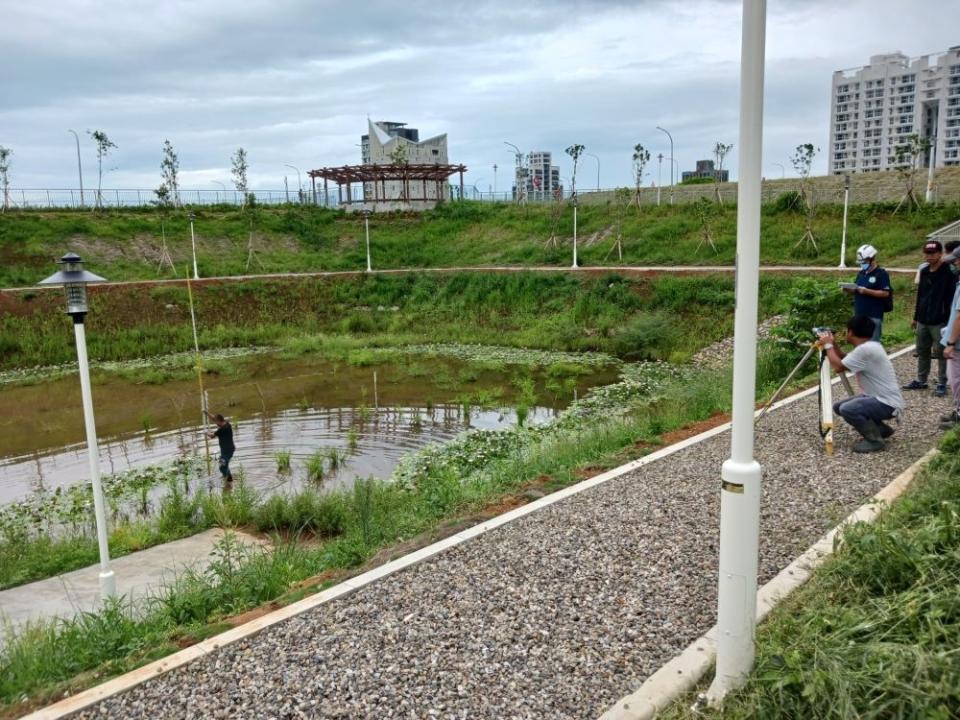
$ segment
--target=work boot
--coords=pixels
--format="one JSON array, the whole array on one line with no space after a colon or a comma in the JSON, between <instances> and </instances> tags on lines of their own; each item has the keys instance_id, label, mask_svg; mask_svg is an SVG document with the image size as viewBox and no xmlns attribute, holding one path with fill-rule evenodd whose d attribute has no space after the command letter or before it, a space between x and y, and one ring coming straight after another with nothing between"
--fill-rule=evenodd
<instances>
[{"instance_id":1,"label":"work boot","mask_svg":"<svg viewBox=\"0 0 960 720\"><path fill-rule=\"evenodd\" d=\"M857 453L870 453L885 450L885 444L882 438L879 426L872 420L868 420L854 426L857 431L861 433L863 439L854 444L852 450Z\"/></svg>"},{"instance_id":2,"label":"work boot","mask_svg":"<svg viewBox=\"0 0 960 720\"><path fill-rule=\"evenodd\" d=\"M888 425L884 422L880 421L877 424L879 431L880 437L884 440L892 436L895 432L895 428Z\"/></svg>"},{"instance_id":3,"label":"work boot","mask_svg":"<svg viewBox=\"0 0 960 720\"><path fill-rule=\"evenodd\" d=\"M948 413L940 416L941 423L956 423L960 420L960 416L956 410L955 410Z\"/></svg>"}]
</instances>

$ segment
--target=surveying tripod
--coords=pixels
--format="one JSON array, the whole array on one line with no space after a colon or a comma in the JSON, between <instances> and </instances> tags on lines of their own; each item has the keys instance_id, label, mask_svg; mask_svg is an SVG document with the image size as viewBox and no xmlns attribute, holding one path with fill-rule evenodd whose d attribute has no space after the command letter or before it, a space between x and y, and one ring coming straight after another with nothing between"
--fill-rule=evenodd
<instances>
[{"instance_id":1,"label":"surveying tripod","mask_svg":"<svg viewBox=\"0 0 960 720\"><path fill-rule=\"evenodd\" d=\"M818 390L819 412L819 432L824 441L826 453L832 456L834 447L833 440L833 429L834 425L832 393L831 368L827 355L819 340L812 342L806 353L789 374L757 416L755 423L758 423L777 400L780 395L797 373L815 352L819 352L819 386ZM842 383L849 396L855 395L853 389L845 372L841 371L839 375Z\"/></svg>"}]
</instances>

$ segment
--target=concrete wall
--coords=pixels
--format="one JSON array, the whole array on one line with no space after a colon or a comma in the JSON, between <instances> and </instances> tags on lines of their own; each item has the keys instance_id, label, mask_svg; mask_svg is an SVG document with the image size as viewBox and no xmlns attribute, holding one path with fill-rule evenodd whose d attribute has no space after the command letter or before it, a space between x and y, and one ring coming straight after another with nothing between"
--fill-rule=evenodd
<instances>
[{"instance_id":1,"label":"concrete wall","mask_svg":"<svg viewBox=\"0 0 960 720\"><path fill-rule=\"evenodd\" d=\"M883 201L898 201L904 196L904 183L895 171L883 172L859 173L851 175L850 204L862 204ZM936 169L934 183L937 202L960 202L960 166ZM816 202L823 203L842 203L844 180L842 176L830 175L811 178ZM675 204L692 202L702 197L712 200L716 197L713 183L700 185L676 186L673 190ZM796 178L766 179L763 183L763 198L765 202L774 200L783 193L800 190L800 180ZM614 193L611 189L598 192L578 191L578 198L581 203L604 203L613 201ZM736 202L737 182L720 183L721 196L725 202ZM657 204L657 188L645 187L641 189L641 203L646 204ZM926 188L926 171L916 173L915 192L922 202ZM665 186L661 190L661 204L669 204L670 188Z\"/></svg>"}]
</instances>

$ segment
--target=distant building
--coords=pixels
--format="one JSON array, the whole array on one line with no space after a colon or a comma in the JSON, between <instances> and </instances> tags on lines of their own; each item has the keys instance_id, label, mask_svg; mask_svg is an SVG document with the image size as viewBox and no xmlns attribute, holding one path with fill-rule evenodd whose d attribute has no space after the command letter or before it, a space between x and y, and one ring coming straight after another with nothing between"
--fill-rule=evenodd
<instances>
[{"instance_id":1,"label":"distant building","mask_svg":"<svg viewBox=\"0 0 960 720\"><path fill-rule=\"evenodd\" d=\"M516 200L518 193L518 188L525 191L527 200L549 200L558 193L562 196L562 186L560 182L560 167L552 164L552 153L547 151L532 151L527 156L527 163L517 168L513 188L513 196Z\"/></svg>"},{"instance_id":2,"label":"distant building","mask_svg":"<svg viewBox=\"0 0 960 720\"><path fill-rule=\"evenodd\" d=\"M373 122L368 120L368 133L361 136L362 165L393 165L399 156L409 165L446 165L448 161L447 134L442 134L419 142L419 131L414 128L408 128L405 123L391 122ZM372 182L364 183L364 201L371 201L376 197L381 201L402 199L404 194L404 182L391 180L383 183L375 194ZM423 187L411 188L407 182L407 191L412 198L424 196L430 201L449 199L449 184L445 181L437 185L433 183L423 183Z\"/></svg>"},{"instance_id":3,"label":"distant building","mask_svg":"<svg viewBox=\"0 0 960 720\"><path fill-rule=\"evenodd\" d=\"M699 178L715 179L720 182L727 182L729 179L729 171L724 169L716 170L714 160L697 160L695 171L683 171L681 181Z\"/></svg>"},{"instance_id":4,"label":"distant building","mask_svg":"<svg viewBox=\"0 0 960 720\"><path fill-rule=\"evenodd\" d=\"M960 165L960 45L946 51L911 59L899 52L872 56L867 66L833 72L832 82L828 167L829 174L878 171L896 168L896 148L905 144L910 135L916 134L934 144L934 166ZM929 167L928 155L919 162L922 167Z\"/></svg>"}]
</instances>

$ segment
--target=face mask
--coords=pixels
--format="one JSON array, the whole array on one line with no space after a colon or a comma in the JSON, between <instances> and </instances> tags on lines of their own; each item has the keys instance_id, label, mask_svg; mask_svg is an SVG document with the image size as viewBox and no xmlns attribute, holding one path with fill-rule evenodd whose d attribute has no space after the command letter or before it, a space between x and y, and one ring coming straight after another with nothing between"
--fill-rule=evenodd
<instances>
[{"instance_id":1,"label":"face mask","mask_svg":"<svg viewBox=\"0 0 960 720\"><path fill-rule=\"evenodd\" d=\"M871 263L869 261L865 261L860 263L860 266L861 270L866 271L869 269Z\"/></svg>"},{"instance_id":2,"label":"face mask","mask_svg":"<svg viewBox=\"0 0 960 720\"><path fill-rule=\"evenodd\" d=\"M956 275L960 275L960 267L954 264L949 264L949 268L952 274Z\"/></svg>"}]
</instances>

